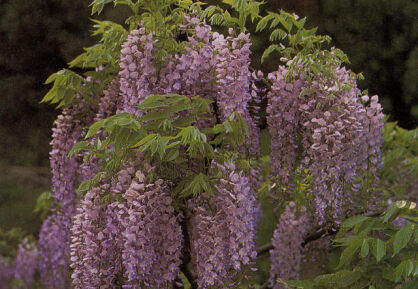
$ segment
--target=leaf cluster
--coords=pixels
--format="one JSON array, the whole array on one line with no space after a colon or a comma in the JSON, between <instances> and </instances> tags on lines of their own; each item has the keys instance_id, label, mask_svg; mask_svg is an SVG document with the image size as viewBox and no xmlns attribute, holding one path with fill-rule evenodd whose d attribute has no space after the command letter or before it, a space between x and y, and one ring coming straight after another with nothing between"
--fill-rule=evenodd
<instances>
[{"instance_id":1,"label":"leaf cluster","mask_svg":"<svg viewBox=\"0 0 418 289\"><path fill-rule=\"evenodd\" d=\"M314 74L320 74L327 77L333 77L332 68L340 65L344 63L349 63L348 57L340 50L335 48L326 49L331 42L331 38L326 35L316 35L317 28L308 29L304 27L307 18L300 18L298 15L289 13L283 10L276 12L268 11L267 15L260 19L256 27L256 31L270 30L270 40L272 44L266 48L261 57L261 62L268 58L273 52L279 53L285 61L292 59L287 76L291 80L295 74L299 75L304 72L305 75Z\"/></svg>"},{"instance_id":2,"label":"leaf cluster","mask_svg":"<svg viewBox=\"0 0 418 289\"><path fill-rule=\"evenodd\" d=\"M218 6L211 5L204 9L200 15L201 19L207 19L213 25L221 26L232 27L241 32L247 32L246 24L249 17L252 23L253 22L260 17L260 7L263 3L263 2L251 0L224 0L221 2L229 8L225 9ZM232 8L232 14L229 12Z\"/></svg>"},{"instance_id":3,"label":"leaf cluster","mask_svg":"<svg viewBox=\"0 0 418 289\"><path fill-rule=\"evenodd\" d=\"M418 241L418 210L415 202L405 201L399 201L391 208L386 211L379 217L355 216L348 219L344 222L334 241L337 246L342 248L338 265L335 273L321 275L312 280L287 282L291 287L316 289L317 288L393 288L402 286L398 288L413 288L418 276L418 257L417 253ZM406 223L402 226L396 225L397 218L402 218Z\"/></svg>"},{"instance_id":4,"label":"leaf cluster","mask_svg":"<svg viewBox=\"0 0 418 289\"><path fill-rule=\"evenodd\" d=\"M386 122L384 130L384 139L382 151L384 164L381 173L380 187L387 196L388 197L394 199L402 199L409 198L414 201L414 186L417 182L418 170L418 129L410 130L406 130L400 127L394 122Z\"/></svg>"},{"instance_id":5,"label":"leaf cluster","mask_svg":"<svg viewBox=\"0 0 418 289\"><path fill-rule=\"evenodd\" d=\"M102 177L111 177L128 161L132 161L136 153L141 152L157 166L159 177L163 176L179 185L173 192L182 198L190 196L195 196L203 192L215 193L214 184L219 177L211 165L213 159L219 163L224 163L228 159L230 152L238 147L244 140L248 128L240 114L234 113L224 122L205 129L199 129L199 123L211 120L207 117L211 113L210 101L197 96L191 98L176 94L152 95L145 99L138 107L142 113L139 117L128 113L121 113L99 121L90 126L86 135L87 140L75 144L70 152L70 155L78 154L82 151L90 151L85 160L88 161L93 157L99 158L102 171L92 180L82 183L79 188L79 192L85 192L98 183ZM199 164L198 168L191 169L189 165L191 161Z\"/></svg>"},{"instance_id":6,"label":"leaf cluster","mask_svg":"<svg viewBox=\"0 0 418 289\"><path fill-rule=\"evenodd\" d=\"M18 248L18 244L22 242L24 238L24 232L19 228L15 228L5 231L1 229L0 230L0 256L11 260L15 258L16 257Z\"/></svg>"}]
</instances>

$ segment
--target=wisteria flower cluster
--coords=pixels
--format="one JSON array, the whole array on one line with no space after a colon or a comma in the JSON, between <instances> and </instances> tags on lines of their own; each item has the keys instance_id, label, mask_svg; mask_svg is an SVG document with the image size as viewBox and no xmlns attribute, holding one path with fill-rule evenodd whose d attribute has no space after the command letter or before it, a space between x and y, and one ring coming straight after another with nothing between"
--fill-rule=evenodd
<instances>
[{"instance_id":1,"label":"wisteria flower cluster","mask_svg":"<svg viewBox=\"0 0 418 289\"><path fill-rule=\"evenodd\" d=\"M16 288L30 288L34 285L35 277L39 270L38 261L39 253L38 249L34 243L25 238L18 246L17 255L13 260L8 260L5 258L0 258L0 289L6 289L11 288L12 284L15 284Z\"/></svg>"},{"instance_id":2,"label":"wisteria flower cluster","mask_svg":"<svg viewBox=\"0 0 418 289\"><path fill-rule=\"evenodd\" d=\"M186 278L193 288L232 288L242 272L255 268L257 228L262 216L257 194L265 177L279 182L290 194L285 196L279 194L285 204L272 240L270 282L274 288L282 288L279 280L298 279L303 255L302 240L313 223L336 222L356 204L363 178L372 186L377 180L377 168L382 164L380 151L383 116L377 96L369 97L361 94L351 73L339 64L332 67L332 76L316 73L307 68L296 72L291 70L291 61L266 76L251 67L251 34L231 28L226 36L213 30L212 26L201 20L199 12L181 14L181 22L175 22L179 15L174 9L173 14L155 22L145 14L134 25L120 48L119 68L105 79L87 79L86 83L102 82L107 88L100 96L76 97L75 105L64 109L54 126L51 156L53 208L50 216L44 221L40 234L40 272L45 288L177 288ZM260 125L261 115L265 115L271 142L271 174L266 176L259 167L261 156ZM297 175L309 179L306 195L297 197ZM95 72L106 73L111 65L106 63ZM201 100L199 108L192 106L197 99ZM71 150L78 141L82 149ZM174 43L172 47L164 47L165 43ZM261 106L267 102L266 112ZM286 200L300 198L298 202ZM194 109L205 113L195 114Z\"/></svg>"},{"instance_id":3,"label":"wisteria flower cluster","mask_svg":"<svg viewBox=\"0 0 418 289\"><path fill-rule=\"evenodd\" d=\"M365 106L364 102L368 102L368 95L361 96L354 80L349 71L342 67L335 68L335 78L331 79L314 76L313 80L308 80L306 75L300 75L294 82L287 79L288 66L281 66L278 71L269 74L269 78L272 82L272 87L269 93L268 115L267 120L272 140L271 154L273 173L279 177L282 183L287 184L293 179L296 167L307 168L312 176L314 185L312 189L316 206L315 213L321 223L325 221L325 216L336 219L340 218L348 210L343 206L356 202L351 198L355 198L358 187L357 180L360 174L372 166L372 177L376 176L376 167L380 166L381 157L380 152L383 124L383 117L382 108L377 101L377 96L372 97L369 105Z\"/></svg>"},{"instance_id":4,"label":"wisteria flower cluster","mask_svg":"<svg viewBox=\"0 0 418 289\"><path fill-rule=\"evenodd\" d=\"M231 279L231 268L238 270L244 265L250 264L256 256L255 237L260 210L255 197L251 192L248 178L236 171L233 163L221 167L226 179L220 179L219 194L207 200L205 196L189 202L193 212L190 224L192 229L191 250L194 260L198 277L197 281L201 289L214 285L221 286Z\"/></svg>"},{"instance_id":5,"label":"wisteria flower cluster","mask_svg":"<svg viewBox=\"0 0 418 289\"><path fill-rule=\"evenodd\" d=\"M296 204L292 201L285 207L285 211L281 215L272 240L273 248L270 253L272 264L270 272L270 281L274 289L287 288L279 280L298 280L302 262L304 258L304 249L302 245L305 235L309 227L309 220L306 209L303 207L300 212L297 211Z\"/></svg>"}]
</instances>

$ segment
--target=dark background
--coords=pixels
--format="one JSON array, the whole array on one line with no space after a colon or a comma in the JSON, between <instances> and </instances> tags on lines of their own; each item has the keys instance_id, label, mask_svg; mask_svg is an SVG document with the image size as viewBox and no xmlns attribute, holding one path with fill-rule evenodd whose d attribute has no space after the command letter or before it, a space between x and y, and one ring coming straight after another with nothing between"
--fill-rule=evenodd
<instances>
[{"instance_id":1,"label":"dark background","mask_svg":"<svg viewBox=\"0 0 418 289\"><path fill-rule=\"evenodd\" d=\"M90 46L98 39L91 38L92 24L88 0L59 1L55 0L1 0L0 5L0 227L8 228L21 223L27 232L36 232L40 221L29 218L35 200L39 193L49 189L48 157L51 129L58 112L53 106L39 103L49 88L42 84L51 73L66 67L67 63L82 52L82 48ZM413 0L267 0L265 9L276 9L281 8L308 17L307 27L318 26L320 34L329 34L334 40L334 45L347 53L352 63L348 66L355 72L363 72L366 79L359 84L362 89L369 89L369 94L379 94L385 113L405 128L415 128L418 123L418 48L417 43L418 27L418 2ZM106 10L99 18L118 21L123 18L125 11L116 9ZM256 54L262 51L268 44L262 36L254 36L254 46ZM265 63L264 68L269 69Z\"/></svg>"}]
</instances>

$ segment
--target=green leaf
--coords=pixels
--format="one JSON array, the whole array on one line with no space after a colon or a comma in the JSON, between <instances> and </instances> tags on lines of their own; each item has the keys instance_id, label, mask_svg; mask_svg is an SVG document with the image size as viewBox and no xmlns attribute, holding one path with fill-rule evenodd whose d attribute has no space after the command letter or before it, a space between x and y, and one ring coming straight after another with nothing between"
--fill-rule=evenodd
<instances>
[{"instance_id":1,"label":"green leaf","mask_svg":"<svg viewBox=\"0 0 418 289\"><path fill-rule=\"evenodd\" d=\"M361 277L362 275L361 273L357 271L342 270L332 274L327 274L318 276L313 280L321 286L326 286L326 288L334 288L332 289L346 288L358 281Z\"/></svg>"},{"instance_id":2,"label":"green leaf","mask_svg":"<svg viewBox=\"0 0 418 289\"><path fill-rule=\"evenodd\" d=\"M286 281L284 282L292 287L295 287L299 289L314 289L315 287L314 288L315 283L313 281L309 280L293 280L289 281Z\"/></svg>"},{"instance_id":3,"label":"green leaf","mask_svg":"<svg viewBox=\"0 0 418 289\"><path fill-rule=\"evenodd\" d=\"M261 19L258 23L256 27L256 32L264 30L270 20L271 20L275 17L271 14L270 14L266 16Z\"/></svg>"},{"instance_id":4,"label":"green leaf","mask_svg":"<svg viewBox=\"0 0 418 289\"><path fill-rule=\"evenodd\" d=\"M144 150L147 148L158 135L156 134L150 134L148 135L132 146L132 148L141 147L145 145L145 149Z\"/></svg>"},{"instance_id":5,"label":"green leaf","mask_svg":"<svg viewBox=\"0 0 418 289\"><path fill-rule=\"evenodd\" d=\"M92 6L92 11L91 13L92 15L96 13L99 14L101 13L105 5L109 3L114 1L112 0L95 0L89 5Z\"/></svg>"},{"instance_id":6,"label":"green leaf","mask_svg":"<svg viewBox=\"0 0 418 289\"><path fill-rule=\"evenodd\" d=\"M180 186L182 188L178 194L180 197L185 198L191 196L195 197L199 195L204 192L210 193L213 194L216 190L210 182L208 178L205 174L201 173L200 173L196 175L195 175L190 179L183 182Z\"/></svg>"},{"instance_id":7,"label":"green leaf","mask_svg":"<svg viewBox=\"0 0 418 289\"><path fill-rule=\"evenodd\" d=\"M46 81L47 84L54 82L53 86L44 97L41 101L42 102L58 103L58 108L63 106L67 107L73 104L76 95L81 91L84 80L83 77L72 71L71 70L63 69L51 75Z\"/></svg>"},{"instance_id":8,"label":"green leaf","mask_svg":"<svg viewBox=\"0 0 418 289\"><path fill-rule=\"evenodd\" d=\"M91 137L97 133L98 131L99 130L104 126L106 119L102 119L104 120L100 120L91 125L85 137L85 139L87 139Z\"/></svg>"},{"instance_id":9,"label":"green leaf","mask_svg":"<svg viewBox=\"0 0 418 289\"><path fill-rule=\"evenodd\" d=\"M412 224L408 224L408 225L402 228L395 234L393 246L394 250L392 257L394 256L402 250L409 242L413 234L414 230L414 225Z\"/></svg>"},{"instance_id":10,"label":"green leaf","mask_svg":"<svg viewBox=\"0 0 418 289\"><path fill-rule=\"evenodd\" d=\"M376 262L380 262L380 261L386 254L386 247L385 242L379 239L374 239L373 246L373 250L372 252L373 254L376 258Z\"/></svg>"},{"instance_id":11,"label":"green leaf","mask_svg":"<svg viewBox=\"0 0 418 289\"><path fill-rule=\"evenodd\" d=\"M365 240L363 240L363 242L360 253L361 257L363 258L367 257L367 256L369 253L369 247L368 242L365 238Z\"/></svg>"},{"instance_id":12,"label":"green leaf","mask_svg":"<svg viewBox=\"0 0 418 289\"><path fill-rule=\"evenodd\" d=\"M81 142L79 142L74 145L68 154L68 157L70 157L74 155L79 153L82 150L91 150L92 148L89 142L83 141Z\"/></svg>"},{"instance_id":13,"label":"green leaf","mask_svg":"<svg viewBox=\"0 0 418 289\"><path fill-rule=\"evenodd\" d=\"M261 59L262 64L266 58L273 52L276 51L280 51L281 49L281 47L275 44L273 44L269 46L263 53Z\"/></svg>"},{"instance_id":14,"label":"green leaf","mask_svg":"<svg viewBox=\"0 0 418 289\"><path fill-rule=\"evenodd\" d=\"M45 219L48 214L49 214L52 207L55 202L55 201L52 197L52 196L51 192L43 192L37 199L35 208L34 208L33 212L38 215L39 215L41 219Z\"/></svg>"},{"instance_id":15,"label":"green leaf","mask_svg":"<svg viewBox=\"0 0 418 289\"><path fill-rule=\"evenodd\" d=\"M406 279L410 276L411 276L414 270L414 263L410 260L403 260L395 269L395 281L398 282L399 282Z\"/></svg>"},{"instance_id":16,"label":"green leaf","mask_svg":"<svg viewBox=\"0 0 418 289\"><path fill-rule=\"evenodd\" d=\"M358 239L355 239L349 243L348 242L348 247L345 248L341 254L340 260L339 264L337 268L340 268L350 263L362 244L362 240L360 238L356 238Z\"/></svg>"},{"instance_id":17,"label":"green leaf","mask_svg":"<svg viewBox=\"0 0 418 289\"><path fill-rule=\"evenodd\" d=\"M361 223L365 221L366 220L370 219L370 217L362 216L355 216L348 218L345 222L344 220L343 227L345 227L350 229L352 228L356 225Z\"/></svg>"},{"instance_id":18,"label":"green leaf","mask_svg":"<svg viewBox=\"0 0 418 289\"><path fill-rule=\"evenodd\" d=\"M279 29L275 29L270 35L270 41L273 42L277 40L281 40L285 38L286 38L287 34L284 30L277 28Z\"/></svg>"},{"instance_id":19,"label":"green leaf","mask_svg":"<svg viewBox=\"0 0 418 289\"><path fill-rule=\"evenodd\" d=\"M399 214L401 211L401 209L397 207L392 207L384 213L384 217L383 218L384 222L389 223L393 221Z\"/></svg>"}]
</instances>

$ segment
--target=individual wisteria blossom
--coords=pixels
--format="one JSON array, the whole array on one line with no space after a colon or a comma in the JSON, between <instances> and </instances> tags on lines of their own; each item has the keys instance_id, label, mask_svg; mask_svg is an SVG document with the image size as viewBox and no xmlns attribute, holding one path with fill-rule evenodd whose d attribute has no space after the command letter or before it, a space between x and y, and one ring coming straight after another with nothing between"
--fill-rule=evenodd
<instances>
[{"instance_id":1,"label":"individual wisteria blossom","mask_svg":"<svg viewBox=\"0 0 418 289\"><path fill-rule=\"evenodd\" d=\"M160 179L152 183L148 182L146 177L152 170L152 166L144 166L143 171L137 170L129 188L123 195L126 202L118 206L117 212L122 229L123 243L122 260L123 260L125 283L123 288L169 288L175 279L180 276L180 271L183 236L179 220L179 215L175 214L171 196L166 182Z\"/></svg>"},{"instance_id":2,"label":"individual wisteria blossom","mask_svg":"<svg viewBox=\"0 0 418 289\"><path fill-rule=\"evenodd\" d=\"M60 211L58 214L50 216L43 222L39 236L40 257L39 266L41 278L45 288L49 289L60 288L68 288L71 284L70 280L69 259L70 252L69 249L71 232L72 218Z\"/></svg>"},{"instance_id":3,"label":"individual wisteria blossom","mask_svg":"<svg viewBox=\"0 0 418 289\"><path fill-rule=\"evenodd\" d=\"M381 142L377 140L382 133L383 115L377 101L377 96L373 96L373 101L369 108L364 106L354 78L345 68L341 67L334 68L335 78L327 78L316 75L310 80L305 79L305 75L300 75L293 81L288 81L285 76L288 71L288 66L280 66L278 70L268 75L272 85L268 96L267 121L272 139L271 154L273 172L283 184L288 185L298 167L307 168L313 179L313 193L316 205L316 213L320 223L324 223L325 217L339 220L346 210L345 205L350 205L358 190L356 179L367 167L368 160L375 163L379 163ZM369 136L373 141L368 141Z\"/></svg>"},{"instance_id":4,"label":"individual wisteria blossom","mask_svg":"<svg viewBox=\"0 0 418 289\"><path fill-rule=\"evenodd\" d=\"M191 251L196 268L198 288L208 288L212 286L225 286L244 265L251 265L256 255L255 241L256 237L256 227L260 212L254 193L250 189L248 178L244 176L242 172L237 171L232 163L225 166L219 165L225 176L217 187L219 193L213 196L203 195L196 199L190 200L189 204L192 209L193 215L190 221L191 231Z\"/></svg>"},{"instance_id":5,"label":"individual wisteria blossom","mask_svg":"<svg viewBox=\"0 0 418 289\"><path fill-rule=\"evenodd\" d=\"M33 284L34 280L35 274L38 270L38 260L39 252L34 243L29 243L28 239L24 239L18 246L18 252L15 261L14 276L15 280L19 280L23 283L26 288L31 288Z\"/></svg>"},{"instance_id":6,"label":"individual wisteria blossom","mask_svg":"<svg viewBox=\"0 0 418 289\"><path fill-rule=\"evenodd\" d=\"M304 249L302 245L305 234L309 224L307 213L305 208L302 208L299 213L295 204L292 200L285 208L285 210L281 215L273 236L272 242L273 248L270 252L271 263L270 276L269 280L274 289L287 288L278 280L298 280L302 262L304 258Z\"/></svg>"}]
</instances>

